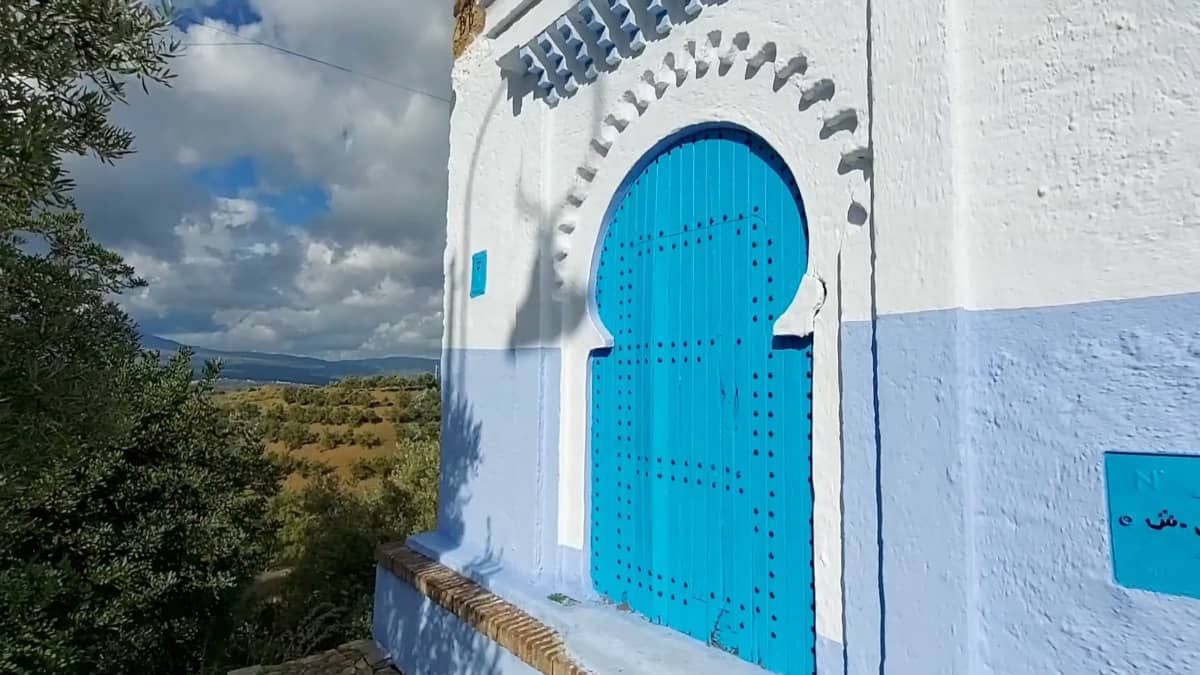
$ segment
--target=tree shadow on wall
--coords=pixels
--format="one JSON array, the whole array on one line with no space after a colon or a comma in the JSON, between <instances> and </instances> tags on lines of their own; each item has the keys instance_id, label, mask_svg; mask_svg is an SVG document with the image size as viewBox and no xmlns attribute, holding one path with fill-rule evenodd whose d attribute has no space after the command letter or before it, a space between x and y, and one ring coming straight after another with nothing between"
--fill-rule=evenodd
<instances>
[{"instance_id":1,"label":"tree shadow on wall","mask_svg":"<svg viewBox=\"0 0 1200 675\"><path fill-rule=\"evenodd\" d=\"M376 592L376 604L385 611L380 620L394 648L393 661L402 668L414 663L420 668L415 672L490 675L500 672L503 649L486 638L482 631L454 616L449 609L439 606L404 582L394 578ZM438 534L456 543L461 542L464 533L463 508L469 500L466 490L471 478L477 475L480 425L470 413L470 405L462 396L444 395L448 405L444 412L443 462L441 468ZM483 550L458 571L465 576L486 583L487 579L503 565L502 557L493 548L490 517L487 522L487 535Z\"/></svg>"},{"instance_id":2,"label":"tree shadow on wall","mask_svg":"<svg viewBox=\"0 0 1200 675\"><path fill-rule=\"evenodd\" d=\"M449 544L460 545L466 541L466 508L471 498L470 487L480 471L482 423L475 414L467 387L464 334L489 330L487 325L467 325L460 314L473 230L474 201L479 178L479 166L483 140L504 94L500 89L493 100L475 142L466 184L460 247L447 262L444 333L451 348L444 350L442 366L442 425L437 534ZM420 663L427 673L488 674L498 671L503 653L499 648L480 649L487 642L481 633L440 611L417 608L410 588L403 584L388 583L376 593L377 606L384 611L377 622L399 648L398 662ZM548 212L518 185L518 216L537 225L533 267L522 296L516 299L515 324L507 340L510 348L553 344L564 333L578 326L587 311L586 289L565 289L555 297L555 233L567 208L564 204ZM502 568L504 560L492 542L491 519L486 520L486 537L480 552L467 563L462 573L484 584ZM602 95L596 96L592 124L593 135L600 133ZM581 242L576 255L590 255L593 242ZM514 394L535 396L537 392L514 392Z\"/></svg>"},{"instance_id":3,"label":"tree shadow on wall","mask_svg":"<svg viewBox=\"0 0 1200 675\"><path fill-rule=\"evenodd\" d=\"M531 273L523 296L517 306L515 321L508 340L509 347L515 348L554 345L563 334L573 331L583 320L587 312L587 290L568 287L556 289L557 276L552 268L555 245L554 236L544 227L540 227L536 237L535 265ZM511 350L508 357L515 358Z\"/></svg>"},{"instance_id":4,"label":"tree shadow on wall","mask_svg":"<svg viewBox=\"0 0 1200 675\"><path fill-rule=\"evenodd\" d=\"M579 288L568 285L558 286L561 281L553 267L567 255L591 257L597 242L575 239L570 250L559 250L556 233L564 222L570 205L564 200L547 211L540 200L529 194L522 185L518 184L516 197L518 213L522 220L532 220L537 226L534 256L535 262L525 287L525 291L517 307L515 319L508 342L511 348L558 344L564 335L573 331L582 323L588 311L588 287ZM598 89L593 98L589 139L598 137L602 129L604 90L604 81L598 80L595 85ZM591 198L605 198L602 194Z\"/></svg>"},{"instance_id":5,"label":"tree shadow on wall","mask_svg":"<svg viewBox=\"0 0 1200 675\"><path fill-rule=\"evenodd\" d=\"M466 386L464 356L461 350L447 350L442 363L442 423L441 456L437 533L456 546L464 544L466 527L464 511L471 498L469 490L471 483L478 475L481 458L481 422L476 419ZM492 544L490 517L487 521L487 534L482 552L466 565L464 574L485 582L503 563L502 557L496 553ZM453 294L459 291L456 272L459 266L457 258L452 258L448 264L447 293ZM458 322L454 303L449 303L444 328L448 333L454 330Z\"/></svg>"},{"instance_id":6,"label":"tree shadow on wall","mask_svg":"<svg viewBox=\"0 0 1200 675\"><path fill-rule=\"evenodd\" d=\"M376 593L376 607L383 612L376 620L377 629L387 632L388 640L400 650L392 656L400 664L420 664L421 672L438 673L489 674L498 672L503 651L497 646L485 649L488 642L481 632L457 619L447 610L417 596L415 589L395 579L390 579ZM470 485L478 477L481 460L481 423L476 417L465 387L464 364L460 351L447 350L443 358L441 386L442 408L441 441L438 490L437 536L456 546L465 542L465 509L470 500ZM486 539L482 550L461 571L462 575L484 582L502 566L503 560L492 545L491 522L488 518ZM447 271L447 292L452 298L459 290L457 279L458 261L451 258ZM449 302L445 323L447 334L453 335L458 322L454 302Z\"/></svg>"}]
</instances>

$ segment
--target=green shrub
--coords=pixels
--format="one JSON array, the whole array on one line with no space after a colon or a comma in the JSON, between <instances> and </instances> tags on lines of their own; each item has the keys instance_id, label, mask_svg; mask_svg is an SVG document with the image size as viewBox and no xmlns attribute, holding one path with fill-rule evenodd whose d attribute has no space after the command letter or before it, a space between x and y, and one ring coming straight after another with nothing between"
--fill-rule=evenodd
<instances>
[{"instance_id":1,"label":"green shrub","mask_svg":"<svg viewBox=\"0 0 1200 675\"><path fill-rule=\"evenodd\" d=\"M308 425L297 421L288 421L283 424L279 432L279 440L282 441L289 450L295 450L300 448L305 445L316 442L318 439L316 433L312 431Z\"/></svg>"},{"instance_id":2,"label":"green shrub","mask_svg":"<svg viewBox=\"0 0 1200 675\"><path fill-rule=\"evenodd\" d=\"M278 533L276 567L291 570L273 596L255 598L240 609L231 652L232 663L278 663L370 635L374 576L374 553L376 546L434 528L438 479L438 445L437 440L405 444L392 456L354 463L352 470L355 480L378 478L379 484L365 493L330 473L318 477L298 492L280 495L273 512L282 525Z\"/></svg>"},{"instance_id":3,"label":"green shrub","mask_svg":"<svg viewBox=\"0 0 1200 675\"><path fill-rule=\"evenodd\" d=\"M341 440L340 435L330 431L326 431L321 435L320 442L321 448L325 450L332 450L340 446Z\"/></svg>"},{"instance_id":4,"label":"green shrub","mask_svg":"<svg viewBox=\"0 0 1200 675\"><path fill-rule=\"evenodd\" d=\"M41 447L41 459L34 463L6 462L0 482L0 671L39 673L188 672L206 660L216 659L228 627L224 621L245 586L269 562L271 524L266 507L278 490L284 471L265 454L259 441L212 401L212 377L194 385L187 354L180 354L165 368L152 358L138 358L121 365L120 386L104 408L115 420L114 429L79 430L76 440L29 438L5 449L27 451Z\"/></svg>"},{"instance_id":5,"label":"green shrub","mask_svg":"<svg viewBox=\"0 0 1200 675\"><path fill-rule=\"evenodd\" d=\"M382 445L382 440L379 435L372 431L363 431L355 434L355 443L365 448L374 448Z\"/></svg>"}]
</instances>

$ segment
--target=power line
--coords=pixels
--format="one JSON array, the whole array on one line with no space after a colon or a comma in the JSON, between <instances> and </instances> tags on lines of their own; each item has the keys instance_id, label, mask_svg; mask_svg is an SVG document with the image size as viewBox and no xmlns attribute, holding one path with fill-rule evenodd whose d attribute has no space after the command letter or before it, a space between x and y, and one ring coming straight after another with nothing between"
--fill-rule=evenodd
<instances>
[{"instance_id":1,"label":"power line","mask_svg":"<svg viewBox=\"0 0 1200 675\"><path fill-rule=\"evenodd\" d=\"M238 38L243 42L184 43L188 46L244 46L251 45L265 47L292 56L384 84L412 93L421 95L450 104L450 99L419 89L365 73L309 55L273 44L258 40L215 26L205 23L196 23L195 25Z\"/></svg>"}]
</instances>

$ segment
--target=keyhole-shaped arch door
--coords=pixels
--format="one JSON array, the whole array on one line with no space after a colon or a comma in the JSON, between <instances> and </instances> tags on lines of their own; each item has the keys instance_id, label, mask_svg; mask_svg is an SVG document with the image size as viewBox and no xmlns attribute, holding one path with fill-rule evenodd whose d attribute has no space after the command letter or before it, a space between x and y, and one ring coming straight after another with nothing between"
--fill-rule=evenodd
<instances>
[{"instance_id":1,"label":"keyhole-shaped arch door","mask_svg":"<svg viewBox=\"0 0 1200 675\"><path fill-rule=\"evenodd\" d=\"M597 592L649 618L781 673L814 672L813 495L811 476L812 342L773 337L774 324L791 303L807 267L808 245L803 208L796 184L781 158L758 137L738 129L715 128L694 132L665 145L640 165L610 210L594 278L595 308L612 338L612 346L591 356L591 572Z\"/></svg>"}]
</instances>

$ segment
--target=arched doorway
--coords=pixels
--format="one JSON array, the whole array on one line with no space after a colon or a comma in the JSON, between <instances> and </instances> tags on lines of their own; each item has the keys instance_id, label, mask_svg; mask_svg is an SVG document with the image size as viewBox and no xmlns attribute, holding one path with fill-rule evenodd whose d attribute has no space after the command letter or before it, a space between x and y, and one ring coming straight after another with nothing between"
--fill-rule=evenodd
<instances>
[{"instance_id":1,"label":"arched doorway","mask_svg":"<svg viewBox=\"0 0 1200 675\"><path fill-rule=\"evenodd\" d=\"M773 335L773 323L789 305L807 268L808 245L803 206L794 180L778 154L757 137L739 128L710 128L684 134L658 148L634 170L611 207L595 274L594 293L599 317L613 337L613 347L591 357L591 562L594 585L603 595L649 618L781 673L814 672L814 616L811 459L812 343L782 340Z\"/></svg>"}]
</instances>

